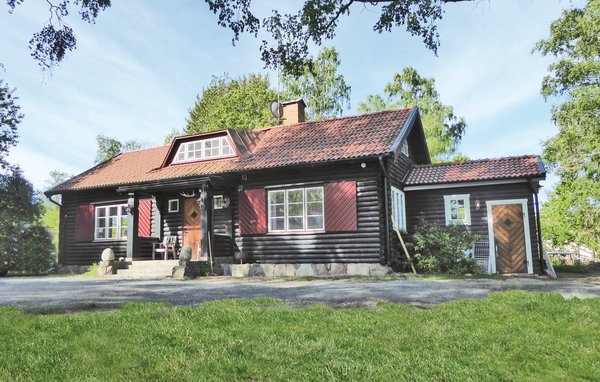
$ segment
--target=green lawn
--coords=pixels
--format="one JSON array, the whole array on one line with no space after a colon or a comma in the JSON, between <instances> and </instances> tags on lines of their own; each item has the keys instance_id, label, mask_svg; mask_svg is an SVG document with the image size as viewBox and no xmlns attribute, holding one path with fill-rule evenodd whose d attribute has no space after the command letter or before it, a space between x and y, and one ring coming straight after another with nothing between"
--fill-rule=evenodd
<instances>
[{"instance_id":1,"label":"green lawn","mask_svg":"<svg viewBox=\"0 0 600 382\"><path fill-rule=\"evenodd\" d=\"M202 304L199 308L173 307L161 304L127 304L115 311L36 315L12 308L0 308L0 381L117 380L128 381L237 380L250 381L273 380L315 380L429 381L538 380L554 381L599 380L600 373L600 299L566 300L557 294L511 291L493 294L485 301L459 301L436 306L428 310L402 305L382 304L369 308L333 308L317 305L301 308L266 299L248 301L234 300Z\"/></svg>"}]
</instances>

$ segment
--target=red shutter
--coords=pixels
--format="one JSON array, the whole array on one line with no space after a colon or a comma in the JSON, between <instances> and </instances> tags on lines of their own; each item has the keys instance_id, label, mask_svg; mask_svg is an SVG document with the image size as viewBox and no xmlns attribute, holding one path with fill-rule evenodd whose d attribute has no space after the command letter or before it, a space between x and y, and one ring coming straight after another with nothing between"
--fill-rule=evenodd
<instances>
[{"instance_id":1,"label":"red shutter","mask_svg":"<svg viewBox=\"0 0 600 382\"><path fill-rule=\"evenodd\" d=\"M356 192L356 181L349 181L347 182L342 182L328 183L324 185L324 202L325 224L325 230L333 232L352 231L357 231L357 215Z\"/></svg>"},{"instance_id":2,"label":"red shutter","mask_svg":"<svg viewBox=\"0 0 600 382\"><path fill-rule=\"evenodd\" d=\"M151 237L152 213L152 199L139 199L138 214L138 237Z\"/></svg>"},{"instance_id":3,"label":"red shutter","mask_svg":"<svg viewBox=\"0 0 600 382\"><path fill-rule=\"evenodd\" d=\"M239 193L239 220L240 234L242 235L263 234L267 232L267 227L266 194L264 189L254 189L252 190L244 190Z\"/></svg>"},{"instance_id":4,"label":"red shutter","mask_svg":"<svg viewBox=\"0 0 600 382\"><path fill-rule=\"evenodd\" d=\"M93 241L94 237L94 205L81 205L77 207L75 215L75 241Z\"/></svg>"}]
</instances>

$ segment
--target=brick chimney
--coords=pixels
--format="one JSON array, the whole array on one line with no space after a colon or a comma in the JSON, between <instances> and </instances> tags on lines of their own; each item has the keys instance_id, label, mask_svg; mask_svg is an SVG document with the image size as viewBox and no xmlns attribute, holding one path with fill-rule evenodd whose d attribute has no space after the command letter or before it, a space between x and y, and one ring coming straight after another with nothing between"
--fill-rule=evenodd
<instances>
[{"instance_id":1,"label":"brick chimney","mask_svg":"<svg viewBox=\"0 0 600 382\"><path fill-rule=\"evenodd\" d=\"M288 101L282 103L283 111L283 125L288 125L303 122L305 121L305 109L306 105L303 99L298 99L296 100Z\"/></svg>"}]
</instances>

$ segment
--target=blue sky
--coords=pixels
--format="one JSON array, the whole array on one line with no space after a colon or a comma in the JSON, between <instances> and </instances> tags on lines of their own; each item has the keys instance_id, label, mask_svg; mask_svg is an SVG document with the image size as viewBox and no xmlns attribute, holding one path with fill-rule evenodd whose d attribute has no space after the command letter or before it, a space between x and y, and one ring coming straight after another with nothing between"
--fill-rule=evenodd
<instances>
[{"instance_id":1,"label":"blue sky","mask_svg":"<svg viewBox=\"0 0 600 382\"><path fill-rule=\"evenodd\" d=\"M74 13L67 20L77 33L78 48L58 67L51 72L42 72L31 57L27 46L32 34L40 29L48 16L45 1L26 1L10 15L6 5L0 5L0 62L4 63L6 71L0 74L17 91L25 118L20 127L20 144L11 151L10 160L19 164L37 188L42 189L50 171L59 170L75 174L92 167L96 149L95 135L103 134L124 140L137 139L151 145L159 145L172 128L182 128L198 93L209 84L212 74L236 76L252 72L270 73L274 87L276 73L264 70L259 54L260 37L243 36L236 46L231 45L232 33L216 25L216 19L202 0L161 1L155 0L113 1L113 6L101 14L94 26L81 22ZM539 93L540 85L550 59L531 52L535 42L548 36L549 24L560 16L562 10L583 1L549 0L480 0L472 2L446 5L444 18L439 24L441 44L437 57L418 40L399 29L391 33L378 34L370 31L378 15L373 9L357 7L342 21L336 38L325 45L337 47L342 61L340 71L352 88L351 109L344 111L345 116L355 114L357 105L369 94L381 92L388 81L405 66L414 66L422 75L434 77L443 102L454 106L456 115L466 118L468 128L459 151L472 158L479 158L542 153L540 142L557 132L550 120L551 103L546 103ZM269 10L269 2L257 2L258 13Z\"/></svg>"}]
</instances>

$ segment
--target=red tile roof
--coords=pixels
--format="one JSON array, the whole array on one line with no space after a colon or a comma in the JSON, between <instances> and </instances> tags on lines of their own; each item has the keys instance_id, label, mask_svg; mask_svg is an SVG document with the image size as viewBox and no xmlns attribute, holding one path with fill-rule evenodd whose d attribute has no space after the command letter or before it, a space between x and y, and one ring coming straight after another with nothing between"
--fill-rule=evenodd
<instances>
[{"instance_id":1,"label":"red tile roof","mask_svg":"<svg viewBox=\"0 0 600 382\"><path fill-rule=\"evenodd\" d=\"M545 177L545 169L538 155L526 155L524 156L510 157L487 159L473 160L462 162L444 163L425 165L417 165L412 168L405 180L404 184L408 186L415 185L423 185L477 181L518 178L539 177Z\"/></svg>"},{"instance_id":2,"label":"red tile roof","mask_svg":"<svg viewBox=\"0 0 600 382\"><path fill-rule=\"evenodd\" d=\"M162 167L164 159L169 151L169 145L123 153L95 167L48 191L48 193L58 193L62 191L88 189L139 183L178 178L271 168L376 156L390 152L393 145L407 121L412 108L405 108L368 114L261 129L262 134L251 150L241 157L228 158L169 165Z\"/></svg>"}]
</instances>

